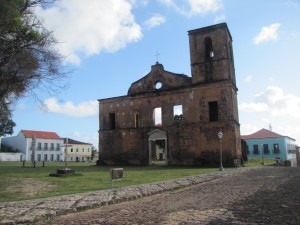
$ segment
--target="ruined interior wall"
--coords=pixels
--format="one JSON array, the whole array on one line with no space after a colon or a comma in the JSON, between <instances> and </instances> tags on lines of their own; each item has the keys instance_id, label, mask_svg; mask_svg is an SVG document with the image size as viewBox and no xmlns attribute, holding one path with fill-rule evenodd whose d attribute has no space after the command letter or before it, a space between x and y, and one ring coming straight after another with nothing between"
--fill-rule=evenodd
<instances>
[{"instance_id":1,"label":"ruined interior wall","mask_svg":"<svg viewBox=\"0 0 300 225\"><path fill-rule=\"evenodd\" d=\"M113 161L126 162L132 164L140 164L144 165L148 163L148 138L147 134L155 129L160 129L167 132L168 142L168 161L170 165L187 165L211 163L219 161L219 143L217 139L217 134L220 129L224 134L224 159L231 160L236 151L240 151L236 143L241 142L238 140L238 121L235 121L236 117L235 112L232 108L232 97L231 93L232 85L229 81L222 84L214 84L173 91L167 91L141 95L137 97L126 96L100 102L100 118L101 122L100 131L100 149L103 159L107 159L107 163L113 163ZM219 109L219 120L214 122L209 122L209 110L208 103L211 101L217 101ZM183 121L179 123L175 122L173 114L173 107L176 105L183 105ZM155 126L153 120L153 110L157 107L162 107L162 126ZM116 129L112 130L109 129L109 113L115 113L116 117ZM138 127L135 127L135 115L137 112L139 116L139 122Z\"/></svg>"}]
</instances>

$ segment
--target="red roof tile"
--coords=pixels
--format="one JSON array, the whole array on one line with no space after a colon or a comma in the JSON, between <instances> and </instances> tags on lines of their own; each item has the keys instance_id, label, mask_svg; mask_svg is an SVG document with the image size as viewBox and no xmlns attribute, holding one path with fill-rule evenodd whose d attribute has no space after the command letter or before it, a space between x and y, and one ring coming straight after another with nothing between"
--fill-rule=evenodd
<instances>
[{"instance_id":1,"label":"red roof tile","mask_svg":"<svg viewBox=\"0 0 300 225\"><path fill-rule=\"evenodd\" d=\"M245 140L250 139L258 139L269 138L273 138L284 137L281 135L266 129L262 129L252 134L248 135L241 135L241 138Z\"/></svg>"},{"instance_id":2,"label":"red roof tile","mask_svg":"<svg viewBox=\"0 0 300 225\"><path fill-rule=\"evenodd\" d=\"M70 138L68 138L68 144L72 144L76 145L74 144L79 145L91 145L93 144L78 141ZM64 144L66 144L66 138L62 138L64 139Z\"/></svg>"},{"instance_id":3,"label":"red roof tile","mask_svg":"<svg viewBox=\"0 0 300 225\"><path fill-rule=\"evenodd\" d=\"M53 132L38 131L26 130L21 130L21 131L27 139L28 138L32 138L34 134L37 137L35 138L46 139L57 139L61 140L62 139L57 133Z\"/></svg>"}]
</instances>

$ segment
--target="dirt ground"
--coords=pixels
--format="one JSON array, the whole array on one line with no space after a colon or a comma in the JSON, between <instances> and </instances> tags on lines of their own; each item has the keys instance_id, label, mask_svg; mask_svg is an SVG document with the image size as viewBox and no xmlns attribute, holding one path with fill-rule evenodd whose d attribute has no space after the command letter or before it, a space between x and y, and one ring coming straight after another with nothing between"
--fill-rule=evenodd
<instances>
[{"instance_id":1,"label":"dirt ground","mask_svg":"<svg viewBox=\"0 0 300 225\"><path fill-rule=\"evenodd\" d=\"M25 195L26 196L35 196L48 191L51 189L56 187L56 185L51 184L47 182L38 180L33 178L13 178L9 179L6 185L7 185L3 192L11 194L21 193Z\"/></svg>"},{"instance_id":2,"label":"dirt ground","mask_svg":"<svg viewBox=\"0 0 300 225\"><path fill-rule=\"evenodd\" d=\"M101 224L105 225L120 224L168 224L172 225L197 224L217 225L228 224L276 224L280 225L289 224L300 224L300 168L265 167L254 171L250 171L237 175L223 178L184 189L165 193L136 200L102 207L90 210L55 217L48 221L41 221L36 224L94 224L92 225Z\"/></svg>"}]
</instances>

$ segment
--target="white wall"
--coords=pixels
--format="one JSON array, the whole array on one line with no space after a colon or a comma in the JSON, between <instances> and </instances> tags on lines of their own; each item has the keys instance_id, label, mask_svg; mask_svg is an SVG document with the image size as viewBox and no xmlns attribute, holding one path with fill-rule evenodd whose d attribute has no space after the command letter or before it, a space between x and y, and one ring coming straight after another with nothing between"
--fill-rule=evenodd
<instances>
[{"instance_id":1,"label":"white wall","mask_svg":"<svg viewBox=\"0 0 300 225\"><path fill-rule=\"evenodd\" d=\"M63 140L51 139L41 139L37 138L36 141L36 142L35 161L44 161L46 155L47 157L47 161L52 161L51 156L52 154L53 156L53 161L60 161L64 160L64 155ZM32 139L30 138L27 139L28 159L26 160L31 160L31 153L32 155L31 147ZM51 147L51 143L55 144L54 145L54 149L52 151ZM44 148L45 144L46 142L48 146L48 150ZM40 150L38 146L40 142L41 146L41 148ZM57 149L57 143L60 146L58 150ZM58 158L59 156L59 160L57 160ZM39 156L40 154L40 158Z\"/></svg>"},{"instance_id":2,"label":"white wall","mask_svg":"<svg viewBox=\"0 0 300 225\"><path fill-rule=\"evenodd\" d=\"M20 161L21 159L21 157L22 153L0 153L0 161Z\"/></svg>"},{"instance_id":3,"label":"white wall","mask_svg":"<svg viewBox=\"0 0 300 225\"><path fill-rule=\"evenodd\" d=\"M51 155L53 155L53 161L57 161L57 160L59 156L59 160L64 160L64 155L63 140L55 139L41 139L37 138L36 143L35 160L38 161L38 155L42 156L41 157L41 161L45 161L44 160L45 155L47 155L47 161L51 161ZM23 160L27 161L31 161L31 155L32 153L31 148L32 138L25 138L24 134L20 132L17 136L9 137L2 138L2 143L9 146L15 150L19 150L23 155ZM41 144L42 149L40 151L38 148L38 143L42 143ZM48 148L46 151L44 148L44 144L46 143L48 144ZM54 150L51 150L51 143L55 144L54 145ZM59 142L60 146L59 150L55 149L57 148L57 142L58 144Z\"/></svg>"}]
</instances>

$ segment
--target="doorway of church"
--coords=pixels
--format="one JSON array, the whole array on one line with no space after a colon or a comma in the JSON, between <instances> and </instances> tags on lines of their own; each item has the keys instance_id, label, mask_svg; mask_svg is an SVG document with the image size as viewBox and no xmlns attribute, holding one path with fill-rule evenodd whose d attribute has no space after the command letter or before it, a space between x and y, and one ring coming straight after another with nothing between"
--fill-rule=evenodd
<instances>
[{"instance_id":1,"label":"doorway of church","mask_svg":"<svg viewBox=\"0 0 300 225\"><path fill-rule=\"evenodd\" d=\"M150 153L151 161L151 165L154 166L165 166L166 164L166 158L167 154L166 147L166 140L164 139L157 139L159 140L155 140L151 141L151 155Z\"/></svg>"}]
</instances>

